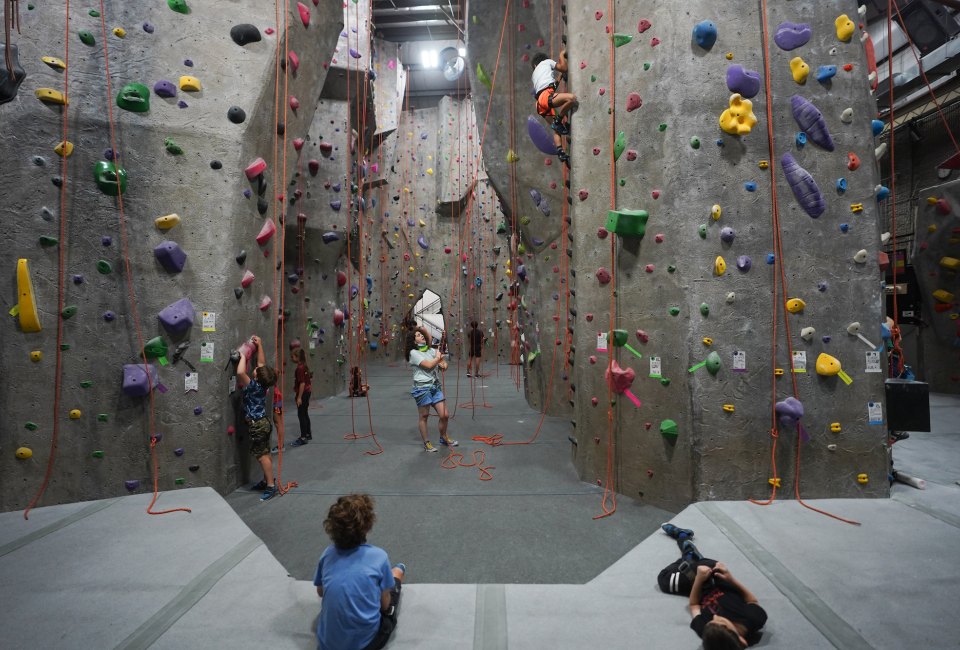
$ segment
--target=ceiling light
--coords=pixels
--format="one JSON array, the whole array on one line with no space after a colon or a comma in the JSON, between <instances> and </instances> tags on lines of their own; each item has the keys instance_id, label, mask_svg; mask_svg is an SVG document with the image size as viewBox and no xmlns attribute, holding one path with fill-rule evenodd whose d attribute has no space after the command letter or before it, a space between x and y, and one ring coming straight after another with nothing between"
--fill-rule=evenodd
<instances>
[{"instance_id":1,"label":"ceiling light","mask_svg":"<svg viewBox=\"0 0 960 650\"><path fill-rule=\"evenodd\" d=\"M438 52L435 50L421 50L421 64L424 69L435 69L438 65Z\"/></svg>"}]
</instances>

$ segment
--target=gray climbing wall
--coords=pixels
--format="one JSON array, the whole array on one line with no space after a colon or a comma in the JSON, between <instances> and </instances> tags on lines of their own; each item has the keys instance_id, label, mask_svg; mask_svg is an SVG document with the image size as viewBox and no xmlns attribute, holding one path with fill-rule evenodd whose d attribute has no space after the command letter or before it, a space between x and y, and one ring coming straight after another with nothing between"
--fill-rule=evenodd
<instances>
[{"instance_id":1,"label":"gray climbing wall","mask_svg":"<svg viewBox=\"0 0 960 650\"><path fill-rule=\"evenodd\" d=\"M406 78L405 70L398 57L399 49L397 43L375 39L374 43L375 47L373 55L373 70L375 74L374 89L374 96L378 134L386 134L396 130L399 122L400 112L402 108Z\"/></svg>"},{"instance_id":2,"label":"gray climbing wall","mask_svg":"<svg viewBox=\"0 0 960 650\"><path fill-rule=\"evenodd\" d=\"M21 7L23 29L17 40L26 78L15 101L0 106L0 151L9 164L4 167L9 263L4 292L7 310L30 302L17 296L16 260L26 259L42 330L35 332L20 315L7 321L0 353L0 374L6 378L0 391L2 509L23 508L39 489L50 459L55 423L60 426L50 481L40 504L99 498L152 488L150 441L156 435L157 487L209 485L226 492L246 477L251 462L230 391L229 353L254 332L263 335L272 364L282 278L274 274L282 229L260 247L255 239L265 223L282 219L284 170L291 179L297 166L296 138L306 136L340 27L338 4L326 1L292 5L285 44L272 7L249 1L234 2L229 13L213 3L193 3L181 14L166 3L105 3L105 35L99 18L87 7L71 8L67 72L40 61L44 55L65 60L63 6L39 4ZM168 354L156 361L158 386L151 397L130 397L121 392L122 365L139 363L141 344L160 335L168 345ZM121 216L119 200L98 190L93 167L112 158L128 175ZM184 298L190 301L181 317L195 321L183 331L172 332L157 320L162 309ZM117 95L132 98L127 83L146 84L150 110L136 112L119 107ZM171 242L187 255L181 270L168 270L153 253L162 242ZM53 150L62 137L62 111L67 111L68 140L74 147L64 170ZM231 29L242 22L254 25L261 39L240 44L231 39ZM46 87L62 93L67 83L68 108L41 102L35 92ZM258 157L266 162L265 172L249 181L244 171ZM180 222L165 230L156 218L176 213ZM242 124L227 119L233 105L246 112ZM235 298L246 270L255 280ZM33 451L32 458L17 459L13 452L22 446ZM110 91L106 84L105 43L109 54ZM185 75L198 79L200 90L190 90ZM54 403L54 384L62 386L59 404ZM57 299L60 281L63 293L64 316ZM282 122L286 139L273 137ZM274 91L278 66L282 87ZM58 319L64 328L58 349Z\"/></svg>"}]
</instances>

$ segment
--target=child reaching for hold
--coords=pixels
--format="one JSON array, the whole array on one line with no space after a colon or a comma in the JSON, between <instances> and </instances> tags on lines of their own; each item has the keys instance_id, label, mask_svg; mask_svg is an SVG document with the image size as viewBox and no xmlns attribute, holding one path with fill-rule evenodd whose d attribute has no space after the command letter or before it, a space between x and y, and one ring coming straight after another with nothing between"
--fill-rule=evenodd
<instances>
[{"instance_id":1,"label":"child reaching for hold","mask_svg":"<svg viewBox=\"0 0 960 650\"><path fill-rule=\"evenodd\" d=\"M549 58L543 53L536 54L532 60L533 71L532 80L538 114L546 120L554 131L554 142L557 148L557 154L561 161L569 166L569 157L563 148L561 135L569 135L569 121L564 121L564 117L572 110L577 101L576 95L571 93L558 93L558 73L565 74L568 69L566 50L561 50L558 62Z\"/></svg>"}]
</instances>

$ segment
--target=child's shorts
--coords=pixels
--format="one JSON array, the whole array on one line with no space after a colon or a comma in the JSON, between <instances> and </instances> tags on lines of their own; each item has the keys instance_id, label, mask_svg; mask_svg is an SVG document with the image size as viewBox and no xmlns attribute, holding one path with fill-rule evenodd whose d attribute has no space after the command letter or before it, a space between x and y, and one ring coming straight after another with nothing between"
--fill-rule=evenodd
<instances>
[{"instance_id":1,"label":"child's shorts","mask_svg":"<svg viewBox=\"0 0 960 650\"><path fill-rule=\"evenodd\" d=\"M269 440L272 429L272 425L268 417L264 417L248 423L248 431L250 439L251 449L251 454L256 458L270 454Z\"/></svg>"},{"instance_id":2,"label":"child's shorts","mask_svg":"<svg viewBox=\"0 0 960 650\"><path fill-rule=\"evenodd\" d=\"M438 384L431 384L424 386L419 386L415 385L411 391L411 393L419 407L428 406L445 401L445 397Z\"/></svg>"}]
</instances>

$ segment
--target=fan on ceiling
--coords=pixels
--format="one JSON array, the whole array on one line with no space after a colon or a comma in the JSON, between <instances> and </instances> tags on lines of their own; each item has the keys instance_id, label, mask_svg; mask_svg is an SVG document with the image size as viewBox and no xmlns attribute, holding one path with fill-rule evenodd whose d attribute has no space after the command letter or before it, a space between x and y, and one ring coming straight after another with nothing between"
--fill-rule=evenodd
<instances>
[{"instance_id":1,"label":"fan on ceiling","mask_svg":"<svg viewBox=\"0 0 960 650\"><path fill-rule=\"evenodd\" d=\"M453 47L442 49L438 56L440 68L445 79L449 81L453 81L459 78L463 73L465 69L465 60L459 53L458 49Z\"/></svg>"}]
</instances>

